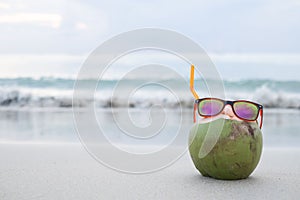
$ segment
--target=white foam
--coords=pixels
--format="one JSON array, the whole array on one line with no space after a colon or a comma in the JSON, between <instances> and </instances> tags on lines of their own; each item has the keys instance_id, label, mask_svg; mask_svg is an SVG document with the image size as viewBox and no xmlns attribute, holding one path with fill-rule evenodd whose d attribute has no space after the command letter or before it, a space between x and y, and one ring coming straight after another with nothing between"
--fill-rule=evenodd
<instances>
[{"instance_id":1,"label":"white foam","mask_svg":"<svg viewBox=\"0 0 300 200\"><path fill-rule=\"evenodd\" d=\"M173 91L173 93L167 90L158 88L157 90L149 89L145 88L137 92L128 99L122 94L113 94L112 87L109 88L105 88L95 93L95 99L87 99L85 95L73 102L75 107L86 107L95 103L96 107L100 107L104 108L111 107L123 107L146 108L152 107L154 105L160 105L166 108L176 109L181 107L186 108L193 108L193 99L192 95L186 95L190 91L185 91L184 87L179 87L178 91ZM27 86L13 85L0 85L0 103L1 107L23 107L50 108L48 107L61 108L65 108L72 107L73 88L59 88L59 84L54 87L36 87L31 85ZM274 90L268 84L263 84L250 92L243 89L230 90L226 93L226 97L233 100L242 99L258 102L266 108L300 109L300 93L281 90ZM210 95L203 90L198 94L202 97L206 97Z\"/></svg>"}]
</instances>

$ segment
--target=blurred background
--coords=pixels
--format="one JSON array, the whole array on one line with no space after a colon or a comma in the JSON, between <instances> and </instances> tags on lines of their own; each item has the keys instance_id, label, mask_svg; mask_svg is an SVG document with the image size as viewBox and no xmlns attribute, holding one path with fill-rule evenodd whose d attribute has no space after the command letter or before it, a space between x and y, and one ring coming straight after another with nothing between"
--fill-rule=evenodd
<instances>
[{"instance_id":1,"label":"blurred background","mask_svg":"<svg viewBox=\"0 0 300 200\"><path fill-rule=\"evenodd\" d=\"M242 1L232 0L224 2L216 1L135 1L98 1L94 0L78 1L55 0L35 1L2 0L0 6L0 141L4 143L15 142L78 142L74 129L72 113L72 98L74 82L82 64L90 53L103 42L112 37L123 32L144 27L152 27L173 30L190 38L204 48L214 63L224 81L226 96L231 99L247 99L257 101L266 107L265 121L263 129L266 146L297 147L300 141L300 75L300 43L299 36L300 2L296 0L281 1L277 0L256 1ZM113 123L112 116L105 114L110 107L119 107L119 113L130 106L137 118L144 116L146 109L159 102L170 112L176 113L177 105L161 88L145 88L133 97L128 104L121 98L111 100L111 91L123 74L134 67L152 62L168 65L187 79L189 75L189 65L177 57L161 52L143 51L133 53L121 58L115 62L103 81L104 87L98 90L97 101L99 120L104 120L115 140L127 141L110 127L109 123ZM184 125L189 128L192 124L192 95L182 98L184 110ZM201 76L197 74L196 87L202 97L207 95ZM178 85L178 93L188 90L188 85ZM88 100L78 107L84 108L88 104ZM171 76L166 81L177 83ZM136 79L128 80L128 86ZM166 136L163 141L167 142L170 136Z\"/></svg>"}]
</instances>

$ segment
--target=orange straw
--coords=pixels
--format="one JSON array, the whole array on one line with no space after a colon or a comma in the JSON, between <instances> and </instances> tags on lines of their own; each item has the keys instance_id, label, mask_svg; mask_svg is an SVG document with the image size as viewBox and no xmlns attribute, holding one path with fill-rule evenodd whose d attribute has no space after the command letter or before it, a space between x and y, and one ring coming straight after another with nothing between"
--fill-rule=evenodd
<instances>
[{"instance_id":1,"label":"orange straw","mask_svg":"<svg viewBox=\"0 0 300 200\"><path fill-rule=\"evenodd\" d=\"M196 99L199 99L199 97L194 88L194 65L191 65L190 80L190 89L192 93Z\"/></svg>"}]
</instances>

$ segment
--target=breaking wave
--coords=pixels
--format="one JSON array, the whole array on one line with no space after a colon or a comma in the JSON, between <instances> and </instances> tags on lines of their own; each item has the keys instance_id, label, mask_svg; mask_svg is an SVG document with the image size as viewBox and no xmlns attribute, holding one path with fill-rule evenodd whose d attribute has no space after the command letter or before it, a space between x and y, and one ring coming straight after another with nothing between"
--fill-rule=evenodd
<instances>
[{"instance_id":1,"label":"breaking wave","mask_svg":"<svg viewBox=\"0 0 300 200\"><path fill-rule=\"evenodd\" d=\"M44 78L39 79L23 78L17 78L13 79L0 79L0 107L35 108L47 108L51 107L62 108L68 108L72 107L72 100L74 79L66 79ZM283 108L300 109L300 82L296 81L283 81L261 80L246 80L242 81L224 81L224 85L226 90L226 96L230 99L246 99L255 101L260 103L267 108ZM177 109L180 105L184 108L192 108L193 104L193 96L179 95L179 100L173 98L162 90L156 90L146 89L129 99L122 99L122 96L111 98L111 91L118 81L108 80L103 82L103 87L101 91L97 91L94 99L89 99L83 98L74 103L74 107L86 107L95 104L98 108L119 107L148 108L158 104L167 108ZM188 86L178 85L178 92L184 91L188 90ZM96 81L94 80L81 80L84 81ZM172 80L175 85L177 80ZM200 96L208 96L204 93ZM128 80L128 85L132 80Z\"/></svg>"}]
</instances>

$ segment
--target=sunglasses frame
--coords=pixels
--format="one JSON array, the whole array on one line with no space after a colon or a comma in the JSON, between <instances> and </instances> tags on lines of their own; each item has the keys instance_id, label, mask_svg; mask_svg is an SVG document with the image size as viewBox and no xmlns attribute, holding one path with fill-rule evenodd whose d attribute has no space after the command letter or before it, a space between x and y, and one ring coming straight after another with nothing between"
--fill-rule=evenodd
<instances>
[{"instance_id":1,"label":"sunglasses frame","mask_svg":"<svg viewBox=\"0 0 300 200\"><path fill-rule=\"evenodd\" d=\"M241 100L233 101L224 100L216 98L206 98L200 99L197 93L194 88L194 65L191 65L190 76L190 89L192 93L196 100L195 99L194 110L194 122L195 124L197 120L196 114L196 110L198 110L198 113L201 117L202 116L199 111L199 107L198 105L201 100L206 99L216 99L221 101L224 102L224 106L219 114L221 113L226 105L231 105L233 111L236 116L240 119L246 121L257 121L258 116L260 116L260 123L259 127L262 128L263 120L263 106L257 103L245 100ZM255 120L249 120L242 118L239 117L236 113L233 106L235 102L247 102L253 104L257 106L259 110ZM213 117L214 116L209 116L209 117ZM217 115L213 115L215 116Z\"/></svg>"},{"instance_id":2,"label":"sunglasses frame","mask_svg":"<svg viewBox=\"0 0 300 200\"><path fill-rule=\"evenodd\" d=\"M224 109L226 105L230 105L232 109L232 110L236 117L242 120L251 122L256 121L259 115L260 115L261 118L260 129L262 125L263 111L263 106L255 102L244 100L237 100L235 101L225 100L217 98L202 98L200 99L196 99L195 102L195 106L197 110L199 115L202 117L208 118L209 117L213 117L219 115ZM251 120L245 118L239 117L234 108L234 104L241 102L242 102L251 104L256 106L258 110L257 114L255 117L255 119ZM204 115L200 113L199 108L199 103L205 100L215 100L223 103L223 105L222 109L219 110L221 111L213 115Z\"/></svg>"}]
</instances>

